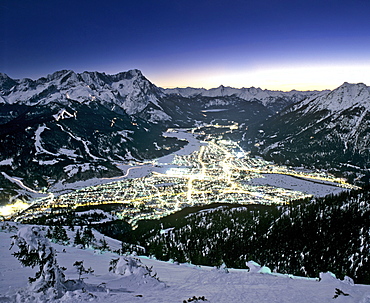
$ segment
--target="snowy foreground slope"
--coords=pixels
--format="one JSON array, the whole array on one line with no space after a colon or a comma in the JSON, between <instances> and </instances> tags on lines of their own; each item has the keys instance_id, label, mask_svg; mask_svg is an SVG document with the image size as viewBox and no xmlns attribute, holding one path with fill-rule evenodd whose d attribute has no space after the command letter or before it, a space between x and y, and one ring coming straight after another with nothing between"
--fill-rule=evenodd
<instances>
[{"instance_id":1,"label":"snowy foreground slope","mask_svg":"<svg viewBox=\"0 0 370 303\"><path fill-rule=\"evenodd\" d=\"M59 265L68 268L65 272L66 278L77 280L79 276L73 264L77 261L84 261L84 267L94 269L93 273L83 275L84 281L88 287L82 290L69 291L62 297L54 302L184 302L203 302L203 298L209 302L305 302L309 303L338 302L350 302L363 303L370 302L370 285L352 285L349 281L345 282L335 279L329 274L321 274L322 280L306 279L291 276L256 272L257 268L251 266L252 272L244 270L229 269L229 273L224 269L218 269L207 267L198 267L187 264L176 264L149 259L145 257L138 257L144 264L150 267L156 272L161 282L143 275L139 272L135 272L130 275L108 272L110 260L119 258L117 254L89 249L79 249L75 247L52 244L57 252L57 261ZM22 268L18 260L11 255L16 249L9 250L10 244L10 238L14 233L0 232L0 302L10 302L9 297L18 291L27 287L27 278L34 275L35 270L28 268ZM120 242L106 237L109 246L113 249L119 248ZM32 297L31 293L23 292L18 302L33 302L26 300ZM341 294L334 298L337 288L347 295ZM199 301L188 300L195 296Z\"/></svg>"}]
</instances>

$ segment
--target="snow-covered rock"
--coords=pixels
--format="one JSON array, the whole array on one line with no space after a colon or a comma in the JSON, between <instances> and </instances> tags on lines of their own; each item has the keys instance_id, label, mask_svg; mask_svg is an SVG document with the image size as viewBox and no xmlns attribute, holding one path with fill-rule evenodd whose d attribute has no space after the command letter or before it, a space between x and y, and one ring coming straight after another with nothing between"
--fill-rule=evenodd
<instances>
[{"instance_id":1,"label":"snow-covered rock","mask_svg":"<svg viewBox=\"0 0 370 303\"><path fill-rule=\"evenodd\" d=\"M272 273L270 268L266 266L262 266L256 262L254 261L248 261L247 263L246 261L246 266L249 268L249 272L253 273L270 274Z\"/></svg>"},{"instance_id":2,"label":"snow-covered rock","mask_svg":"<svg viewBox=\"0 0 370 303\"><path fill-rule=\"evenodd\" d=\"M249 272L257 272L261 269L261 265L254 261L248 261L247 263L246 261L246 265L249 269Z\"/></svg>"},{"instance_id":3,"label":"snow-covered rock","mask_svg":"<svg viewBox=\"0 0 370 303\"><path fill-rule=\"evenodd\" d=\"M331 272L321 272L320 274L319 272L319 277L321 282L330 282L337 281L336 275Z\"/></svg>"}]
</instances>

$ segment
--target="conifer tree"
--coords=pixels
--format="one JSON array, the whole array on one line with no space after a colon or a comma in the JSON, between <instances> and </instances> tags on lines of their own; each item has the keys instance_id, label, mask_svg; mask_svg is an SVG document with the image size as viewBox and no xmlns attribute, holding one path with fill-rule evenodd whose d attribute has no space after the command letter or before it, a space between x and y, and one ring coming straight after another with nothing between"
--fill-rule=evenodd
<instances>
[{"instance_id":1,"label":"conifer tree","mask_svg":"<svg viewBox=\"0 0 370 303\"><path fill-rule=\"evenodd\" d=\"M110 250L109 246L105 239L105 238L101 239L99 241L101 245L100 245L99 249L103 251L107 251Z\"/></svg>"},{"instance_id":2,"label":"conifer tree","mask_svg":"<svg viewBox=\"0 0 370 303\"><path fill-rule=\"evenodd\" d=\"M129 251L130 247L131 246L127 243L122 241L121 244L121 246L119 254L122 255L123 255Z\"/></svg>"},{"instance_id":3,"label":"conifer tree","mask_svg":"<svg viewBox=\"0 0 370 303\"><path fill-rule=\"evenodd\" d=\"M53 234L52 226L47 229L46 237L50 239L52 239L52 232Z\"/></svg>"},{"instance_id":4,"label":"conifer tree","mask_svg":"<svg viewBox=\"0 0 370 303\"><path fill-rule=\"evenodd\" d=\"M79 275L79 279L77 280L81 281L83 280L82 275L86 273L93 273L94 271L91 267L87 269L85 268L83 262L85 261L81 260L83 261L74 261L76 262L72 265L76 268Z\"/></svg>"},{"instance_id":5,"label":"conifer tree","mask_svg":"<svg viewBox=\"0 0 370 303\"><path fill-rule=\"evenodd\" d=\"M59 225L57 225L56 227L55 225L53 232L52 231L52 236L53 242L58 243L64 244L68 244L70 239L69 238L63 226Z\"/></svg>"},{"instance_id":6,"label":"conifer tree","mask_svg":"<svg viewBox=\"0 0 370 303\"><path fill-rule=\"evenodd\" d=\"M77 229L74 240L74 244L77 245L84 245L83 240L82 242L81 236L80 229Z\"/></svg>"},{"instance_id":7,"label":"conifer tree","mask_svg":"<svg viewBox=\"0 0 370 303\"><path fill-rule=\"evenodd\" d=\"M83 232L82 237L82 241L84 246L89 246L95 238L92 231L91 227L86 227Z\"/></svg>"},{"instance_id":8,"label":"conifer tree","mask_svg":"<svg viewBox=\"0 0 370 303\"><path fill-rule=\"evenodd\" d=\"M30 289L38 294L40 292L51 295L58 298L62 296L66 289L64 285L65 277L61 269L58 265L56 259L55 251L51 246L49 241L45 236L44 232L37 226L25 227L19 230L19 232L11 238L13 239L12 246L17 244L19 250L13 254L23 265L32 267L39 266L39 270L36 274L34 278L29 277Z\"/></svg>"}]
</instances>

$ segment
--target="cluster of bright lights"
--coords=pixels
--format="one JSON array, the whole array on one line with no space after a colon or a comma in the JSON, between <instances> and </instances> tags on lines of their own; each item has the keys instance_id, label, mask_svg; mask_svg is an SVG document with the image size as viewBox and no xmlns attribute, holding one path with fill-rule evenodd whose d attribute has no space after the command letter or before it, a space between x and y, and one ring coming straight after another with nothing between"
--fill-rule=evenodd
<instances>
[{"instance_id":1,"label":"cluster of bright lights","mask_svg":"<svg viewBox=\"0 0 370 303\"><path fill-rule=\"evenodd\" d=\"M17 202L0 207L0 215L6 217L11 215L15 213L25 209L29 207L29 204L24 202L20 200L15 201Z\"/></svg>"},{"instance_id":2,"label":"cluster of bright lights","mask_svg":"<svg viewBox=\"0 0 370 303\"><path fill-rule=\"evenodd\" d=\"M23 218L36 216L48 212L53 208L58 208L117 203L125 205L121 215L130 218L130 222L134 227L137 220L162 217L190 205L197 205L221 202L247 204L251 203L270 204L283 204L295 199L311 196L302 192L265 185L255 185L245 182L255 178L261 178L263 174L278 174L296 176L300 178L328 181L332 185L347 187L351 185L336 181L332 176L323 173L318 175L311 172L296 171L284 166L279 166L259 158L249 157L249 152L244 151L236 142L225 140L218 140L210 136L198 150L186 155L175 155L171 162L171 167L163 173L153 172L145 177L125 179L128 173L118 181L90 187L60 196L55 199L52 195L34 202L31 210L22 214ZM18 203L16 208L14 204L3 208L3 213L8 215L28 206L26 203Z\"/></svg>"}]
</instances>

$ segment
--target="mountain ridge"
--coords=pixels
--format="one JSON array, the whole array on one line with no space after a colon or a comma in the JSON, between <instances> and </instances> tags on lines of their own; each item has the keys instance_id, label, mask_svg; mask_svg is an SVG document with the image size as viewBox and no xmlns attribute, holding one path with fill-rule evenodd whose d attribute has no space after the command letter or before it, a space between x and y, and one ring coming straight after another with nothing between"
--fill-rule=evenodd
<instances>
[{"instance_id":1,"label":"mountain ridge","mask_svg":"<svg viewBox=\"0 0 370 303\"><path fill-rule=\"evenodd\" d=\"M161 89L166 93L171 94L175 94L180 95L184 97L193 97L197 96L212 97L216 97L235 96L241 99L246 101L259 100L263 105L268 107L274 109L273 103L277 101L275 99L279 98L284 101L284 106L286 106L297 101L319 93L319 91L304 91L292 90L288 92L271 90L264 89L252 87L248 88L235 88L222 85L216 88L207 89L201 88L193 88L189 87L185 88L181 88Z\"/></svg>"},{"instance_id":2,"label":"mountain ridge","mask_svg":"<svg viewBox=\"0 0 370 303\"><path fill-rule=\"evenodd\" d=\"M119 81L134 78L134 77L147 80L140 70L136 69L133 69L126 72L121 72L112 75L101 72L93 71L91 72L85 71L81 73L76 73L72 70L61 70L35 80L27 78L19 79L13 79L1 72L0 83L2 95L5 95L5 99L3 99L3 103L23 103L27 100L17 99L16 100L6 97L10 94L10 90L15 86L23 84L30 84L30 86L35 88L36 86L41 85L49 81L54 81L60 78L60 85L67 81L67 85L70 77L75 82L84 82L88 85L95 84L100 80L100 84L114 83ZM220 85L219 87L209 89L188 87L186 88L161 88L156 86L149 81L152 85L151 88L155 87L158 95L163 96L163 94L167 94L171 95L176 94L185 97L192 97L200 95L205 97L236 96L244 100L250 101L255 99L260 100L264 100L269 97L287 96L297 100L317 93L320 91L304 91L292 90L287 92L283 91L263 89L254 87L246 88L235 88L233 87ZM264 105L266 105L267 101L263 101ZM103 77L105 81L102 83ZM6 90L4 92L4 86Z\"/></svg>"},{"instance_id":3,"label":"mountain ridge","mask_svg":"<svg viewBox=\"0 0 370 303\"><path fill-rule=\"evenodd\" d=\"M27 78L15 80L3 74L1 83L1 97L0 102L5 104L40 105L44 105L57 100L62 102L71 99L83 103L90 102L98 99L109 104L121 106L129 115L141 113L149 104L153 107L153 111L161 110L158 99L163 96L162 91L144 77L141 71L135 69L113 75L108 75L104 73L94 72L90 72L76 73L71 70L61 70L36 80L32 80ZM162 118L166 119L170 119L170 117L162 114Z\"/></svg>"},{"instance_id":4,"label":"mountain ridge","mask_svg":"<svg viewBox=\"0 0 370 303\"><path fill-rule=\"evenodd\" d=\"M256 125L251 131L250 136L254 137L255 150L259 153L278 162L298 166L302 165L328 169L332 169L337 172L344 171L349 167L357 167L360 174L368 175L368 164L370 160L369 146L370 142L370 116L369 112L370 102L370 88L363 83L351 84L346 82L332 91L322 93L294 104L278 114L268 119L262 124Z\"/></svg>"}]
</instances>

